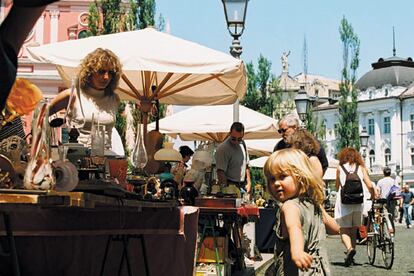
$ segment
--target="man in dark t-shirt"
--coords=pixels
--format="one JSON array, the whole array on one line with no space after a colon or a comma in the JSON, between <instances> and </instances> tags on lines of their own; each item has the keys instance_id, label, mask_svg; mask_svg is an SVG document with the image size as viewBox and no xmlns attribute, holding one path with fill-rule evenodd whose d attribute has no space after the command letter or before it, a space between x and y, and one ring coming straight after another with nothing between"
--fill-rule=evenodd
<instances>
[{"instance_id":1,"label":"man in dark t-shirt","mask_svg":"<svg viewBox=\"0 0 414 276\"><path fill-rule=\"evenodd\" d=\"M414 204L414 195L410 190L409 192L409 187L406 183L403 187L403 192L401 192L401 197L400 206L401 208L402 206L404 215L407 228L411 228L412 226L412 204Z\"/></svg>"},{"instance_id":2,"label":"man in dark t-shirt","mask_svg":"<svg viewBox=\"0 0 414 276\"><path fill-rule=\"evenodd\" d=\"M279 127L278 131L282 136L283 140L282 138L275 146L273 152L290 147L290 146L287 142L287 138L299 128L299 121L296 115L292 114L286 114L279 122ZM315 156L317 156L321 164L324 174L327 169L329 165L324 148L321 145L319 153Z\"/></svg>"}]
</instances>

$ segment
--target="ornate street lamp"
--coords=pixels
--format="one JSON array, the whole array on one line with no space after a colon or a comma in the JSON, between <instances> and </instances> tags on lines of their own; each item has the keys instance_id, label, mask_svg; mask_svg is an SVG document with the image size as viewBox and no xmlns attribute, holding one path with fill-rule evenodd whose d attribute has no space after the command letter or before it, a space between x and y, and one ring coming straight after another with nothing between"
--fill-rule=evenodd
<instances>
[{"instance_id":1,"label":"ornate street lamp","mask_svg":"<svg viewBox=\"0 0 414 276\"><path fill-rule=\"evenodd\" d=\"M309 106L309 102L310 100L306 92L302 86L301 86L294 100L295 100L296 109L303 126L305 125L305 123Z\"/></svg>"},{"instance_id":2,"label":"ornate street lamp","mask_svg":"<svg viewBox=\"0 0 414 276\"><path fill-rule=\"evenodd\" d=\"M222 0L224 8L225 16L229 33L233 38L232 46L230 48L230 52L232 56L239 59L242 52L242 48L240 44L239 38L242 34L244 30L245 26L245 21L247 8L248 0Z\"/></svg>"},{"instance_id":3,"label":"ornate street lamp","mask_svg":"<svg viewBox=\"0 0 414 276\"><path fill-rule=\"evenodd\" d=\"M232 56L239 59L242 52L242 47L240 44L239 38L242 34L244 30L245 26L245 22L248 0L222 0L224 8L225 16L229 33L233 38L232 44L230 48L230 52ZM239 100L237 99L233 106L233 122L239 121Z\"/></svg>"},{"instance_id":4,"label":"ornate street lamp","mask_svg":"<svg viewBox=\"0 0 414 276\"><path fill-rule=\"evenodd\" d=\"M369 134L367 132L365 127L364 126L359 136L360 140L360 143L363 150L363 152L362 156L365 161L366 155L366 149L368 144Z\"/></svg>"}]
</instances>

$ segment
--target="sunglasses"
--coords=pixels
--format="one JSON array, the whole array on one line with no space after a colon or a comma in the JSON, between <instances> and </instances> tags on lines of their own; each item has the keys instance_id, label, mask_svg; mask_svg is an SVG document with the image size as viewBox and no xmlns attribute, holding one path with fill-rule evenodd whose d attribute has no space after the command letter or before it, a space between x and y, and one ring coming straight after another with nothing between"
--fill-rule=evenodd
<instances>
[{"instance_id":1,"label":"sunglasses","mask_svg":"<svg viewBox=\"0 0 414 276\"><path fill-rule=\"evenodd\" d=\"M97 74L102 75L100 76L107 74L108 74L112 76L114 76L116 72L112 70L107 70L101 69L97 71Z\"/></svg>"},{"instance_id":2,"label":"sunglasses","mask_svg":"<svg viewBox=\"0 0 414 276\"><path fill-rule=\"evenodd\" d=\"M279 130L278 128L278 133L281 134L286 132L289 128L284 128L286 129L281 128Z\"/></svg>"},{"instance_id":3,"label":"sunglasses","mask_svg":"<svg viewBox=\"0 0 414 276\"><path fill-rule=\"evenodd\" d=\"M231 137L231 140L234 141L240 142L244 139L241 137L237 138L235 137Z\"/></svg>"}]
</instances>

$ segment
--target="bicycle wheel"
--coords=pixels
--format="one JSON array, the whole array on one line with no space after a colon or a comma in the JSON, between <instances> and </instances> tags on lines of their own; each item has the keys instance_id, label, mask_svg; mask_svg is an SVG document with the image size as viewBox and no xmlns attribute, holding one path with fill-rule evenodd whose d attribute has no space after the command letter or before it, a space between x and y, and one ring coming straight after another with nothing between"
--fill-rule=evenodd
<instances>
[{"instance_id":1,"label":"bicycle wheel","mask_svg":"<svg viewBox=\"0 0 414 276\"><path fill-rule=\"evenodd\" d=\"M393 229L391 225L387 225L391 222L388 222L385 218L382 223L381 232L381 244L382 256L386 269L391 269L394 259L394 240L393 233L391 233L390 229Z\"/></svg>"},{"instance_id":2,"label":"bicycle wheel","mask_svg":"<svg viewBox=\"0 0 414 276\"><path fill-rule=\"evenodd\" d=\"M370 216L368 221L367 228L367 243L366 241L367 247L367 253L369 262L372 266L374 264L376 255L377 237L378 234L375 233L373 224L372 219Z\"/></svg>"}]
</instances>

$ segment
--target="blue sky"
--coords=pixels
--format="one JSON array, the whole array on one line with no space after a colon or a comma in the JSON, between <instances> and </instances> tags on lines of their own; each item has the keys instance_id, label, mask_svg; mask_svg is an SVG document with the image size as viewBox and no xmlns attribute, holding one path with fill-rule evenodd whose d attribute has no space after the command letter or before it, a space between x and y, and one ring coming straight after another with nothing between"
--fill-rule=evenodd
<instances>
[{"instance_id":1,"label":"blue sky","mask_svg":"<svg viewBox=\"0 0 414 276\"><path fill-rule=\"evenodd\" d=\"M414 0L302 0L250 0L247 12L246 28L241 39L243 50L242 59L246 62L253 61L255 65L260 54L272 61L272 74L279 75L281 71L280 57L284 51L292 51L289 57L290 75L295 75L303 71L303 42L306 35L308 52L308 73L317 74L336 79L340 79L340 72L342 65L342 48L338 31L341 18L345 16L352 25L361 42L360 65L358 72L359 77L371 69L371 63L377 61L381 57L386 58L392 56L392 27L395 26L397 55L404 58L414 57L414 32L412 20L414 9ZM165 19L169 22L171 34L227 53L232 40L227 30L223 8L221 0L156 0L157 6L157 14L161 13Z\"/></svg>"}]
</instances>

